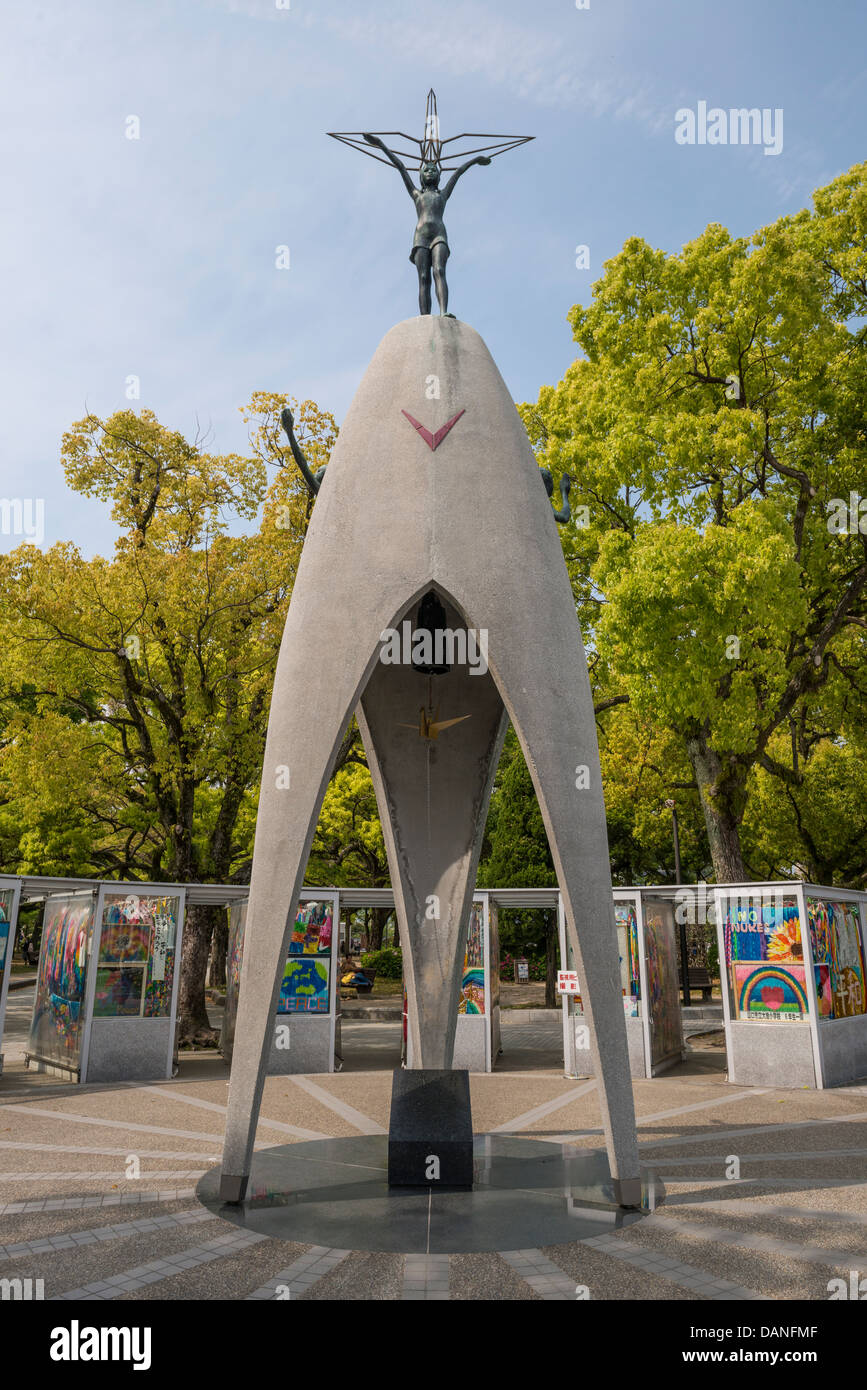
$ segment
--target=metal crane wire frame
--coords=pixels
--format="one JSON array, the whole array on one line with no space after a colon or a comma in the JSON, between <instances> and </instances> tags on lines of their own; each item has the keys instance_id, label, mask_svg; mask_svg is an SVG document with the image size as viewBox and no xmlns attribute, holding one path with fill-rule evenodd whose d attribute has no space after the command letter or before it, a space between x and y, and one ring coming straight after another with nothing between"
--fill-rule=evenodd
<instances>
[{"instance_id":1,"label":"metal crane wire frame","mask_svg":"<svg viewBox=\"0 0 867 1390\"><path fill-rule=\"evenodd\" d=\"M434 163L443 171L455 171L471 155L488 154L491 158L533 140L534 136L515 136L475 133L463 133L445 140L440 139L436 94L431 87L427 97L424 138L419 140L399 131L376 132L402 160L407 168L417 173L425 163ZM328 132L328 135L393 168L389 160L379 153L365 141L363 134L358 132ZM491 142L469 148L451 148L446 150L445 146L455 146L457 142L475 140ZM404 141L410 148L409 153L396 145L395 140Z\"/></svg>"}]
</instances>

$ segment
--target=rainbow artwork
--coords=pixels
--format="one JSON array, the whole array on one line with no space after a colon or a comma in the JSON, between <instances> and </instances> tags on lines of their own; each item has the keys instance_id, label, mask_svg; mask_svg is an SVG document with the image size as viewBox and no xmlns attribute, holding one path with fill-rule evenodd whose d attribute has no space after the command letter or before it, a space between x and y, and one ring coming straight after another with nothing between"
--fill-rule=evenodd
<instances>
[{"instance_id":1,"label":"rainbow artwork","mask_svg":"<svg viewBox=\"0 0 867 1390\"><path fill-rule=\"evenodd\" d=\"M134 895L112 895L105 898L99 949L100 965L143 963L147 959L148 949L150 916L142 910L142 900Z\"/></svg>"},{"instance_id":2,"label":"rainbow artwork","mask_svg":"<svg viewBox=\"0 0 867 1390\"><path fill-rule=\"evenodd\" d=\"M807 1017L809 1009L806 987L806 973L803 965L785 964L781 965L736 963L732 966L733 984L738 1018L770 1022L801 1021Z\"/></svg>"}]
</instances>

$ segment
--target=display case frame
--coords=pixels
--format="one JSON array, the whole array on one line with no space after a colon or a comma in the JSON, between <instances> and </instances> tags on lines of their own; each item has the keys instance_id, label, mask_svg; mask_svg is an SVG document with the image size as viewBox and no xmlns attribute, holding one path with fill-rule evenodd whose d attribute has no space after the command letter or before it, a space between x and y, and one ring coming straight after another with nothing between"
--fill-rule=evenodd
<instances>
[{"instance_id":1,"label":"display case frame","mask_svg":"<svg viewBox=\"0 0 867 1390\"><path fill-rule=\"evenodd\" d=\"M7 1001L11 980L15 946L17 938L18 920L22 884L21 877L0 875L0 894L11 896L7 913L8 927L4 941L2 929L0 925L0 981L0 1076L3 1070L3 1036Z\"/></svg>"}]
</instances>

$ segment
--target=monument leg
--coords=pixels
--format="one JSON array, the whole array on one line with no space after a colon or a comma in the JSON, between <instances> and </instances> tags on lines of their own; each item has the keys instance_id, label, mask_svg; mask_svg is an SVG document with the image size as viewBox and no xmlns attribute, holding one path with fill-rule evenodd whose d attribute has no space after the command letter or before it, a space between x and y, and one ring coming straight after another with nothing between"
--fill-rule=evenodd
<instances>
[{"instance_id":1,"label":"monument leg","mask_svg":"<svg viewBox=\"0 0 867 1390\"><path fill-rule=\"evenodd\" d=\"M347 588L357 583L354 614L349 593L305 588L299 577L285 632L275 679L261 785L232 1064L220 1192L224 1201L241 1202L245 1195L262 1092L270 1054L270 1037L294 915L318 818L339 745L375 657L381 630L388 618L376 613L376 598L368 592L368 622L358 622L359 590L365 587L361 575L351 575ZM310 668L302 633L318 632L327 656L319 663L316 718L310 719ZM333 629L341 623L352 625L356 656L353 663L349 634ZM359 650L371 653L365 664L357 657Z\"/></svg>"},{"instance_id":2,"label":"monument leg","mask_svg":"<svg viewBox=\"0 0 867 1390\"><path fill-rule=\"evenodd\" d=\"M539 679L538 653L519 644L510 650L505 671L497 668L492 648L492 667L519 738L534 785L564 903L568 946L579 975L598 1089L603 1129L617 1201L627 1207L641 1204L640 1170L618 961L606 821L592 699L583 653L572 661L564 654L568 690Z\"/></svg>"},{"instance_id":3,"label":"monument leg","mask_svg":"<svg viewBox=\"0 0 867 1390\"><path fill-rule=\"evenodd\" d=\"M274 836L269 822L277 820L281 810L270 793L266 797L263 784L256 844L246 925L235 1039L230 1079L220 1195L224 1201L241 1202L245 1196L263 1087L271 1048L271 1037L282 975L282 966L288 951L291 928L309 851L307 839ZM322 798L304 797L314 829ZM333 758L337 744L323 751L323 770Z\"/></svg>"}]
</instances>

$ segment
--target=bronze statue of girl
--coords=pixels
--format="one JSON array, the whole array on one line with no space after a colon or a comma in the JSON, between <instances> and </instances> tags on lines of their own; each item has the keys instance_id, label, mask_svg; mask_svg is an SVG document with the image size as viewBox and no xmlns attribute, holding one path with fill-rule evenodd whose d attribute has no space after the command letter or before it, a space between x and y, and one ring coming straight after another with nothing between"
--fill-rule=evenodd
<instances>
[{"instance_id":1,"label":"bronze statue of girl","mask_svg":"<svg viewBox=\"0 0 867 1390\"><path fill-rule=\"evenodd\" d=\"M421 188L415 187L405 165L395 152L389 149L380 137L364 132L364 139L370 144L379 148L397 169L416 207L418 218L410 258L415 263L419 281L419 307L421 315L429 315L431 311L431 279L433 279L441 315L448 316L448 290L445 271L449 248L443 217L445 206L460 177L475 164L486 166L491 164L491 157L481 155L469 160L455 171L443 189L439 188L441 170L437 163L428 161L421 164L419 173Z\"/></svg>"}]
</instances>

